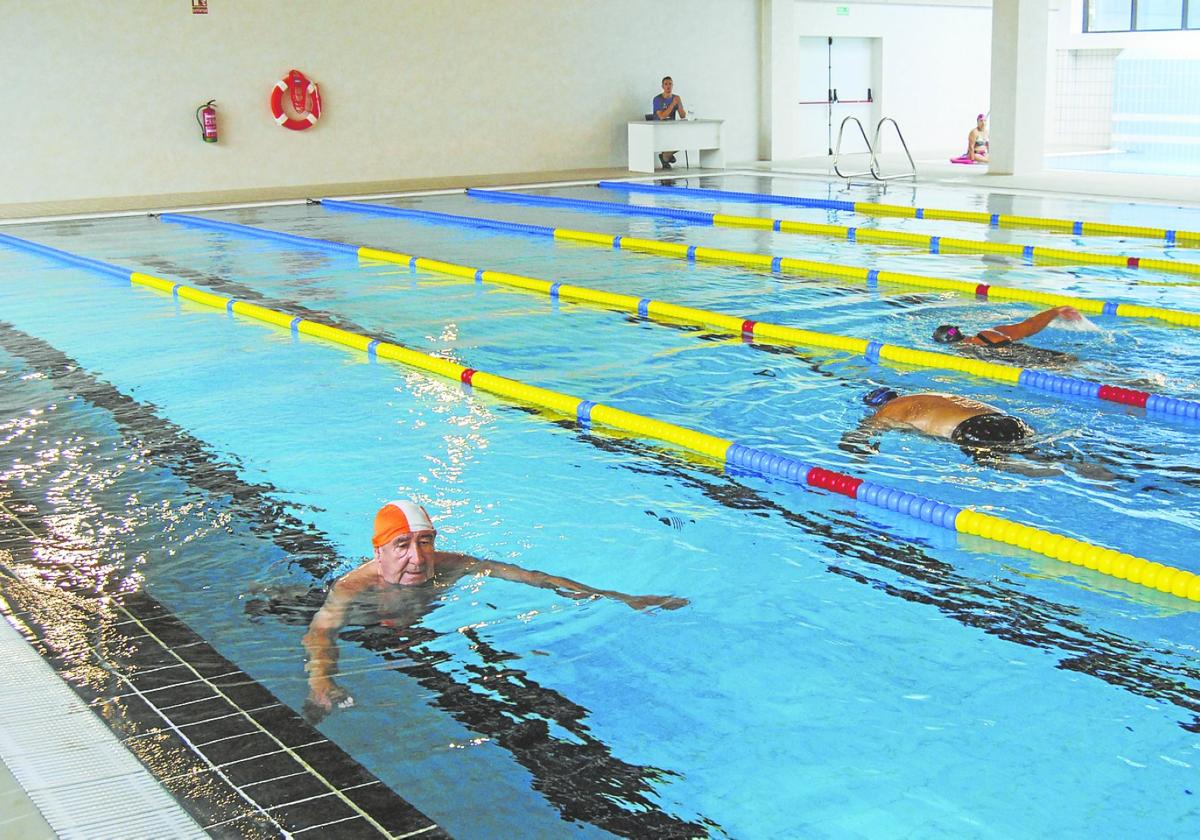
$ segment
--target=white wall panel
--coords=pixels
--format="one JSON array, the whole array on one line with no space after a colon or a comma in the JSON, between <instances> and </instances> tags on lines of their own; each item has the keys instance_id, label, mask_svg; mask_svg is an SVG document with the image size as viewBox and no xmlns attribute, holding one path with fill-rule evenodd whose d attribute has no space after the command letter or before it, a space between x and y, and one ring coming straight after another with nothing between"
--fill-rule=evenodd
<instances>
[{"instance_id":1,"label":"white wall panel","mask_svg":"<svg viewBox=\"0 0 1200 840\"><path fill-rule=\"evenodd\" d=\"M758 2L754 0L684 0L665 6L627 0L210 0L208 15L193 16L186 0L122 0L116 3L42 0L4 3L0 34L6 117L0 124L0 204L322 184L624 165L625 121L645 114L662 75L671 74L685 103L704 117L724 117L729 160L755 159L759 118ZM316 128L290 133L273 122L266 105L271 86L293 66L320 84L325 113ZM202 144L192 113L208 98L218 100L221 143Z\"/></svg>"}]
</instances>

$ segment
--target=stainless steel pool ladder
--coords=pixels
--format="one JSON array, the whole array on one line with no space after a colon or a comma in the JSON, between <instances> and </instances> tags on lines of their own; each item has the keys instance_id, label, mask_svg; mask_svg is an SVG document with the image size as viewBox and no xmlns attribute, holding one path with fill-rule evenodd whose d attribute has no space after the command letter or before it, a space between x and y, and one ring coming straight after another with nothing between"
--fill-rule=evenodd
<instances>
[{"instance_id":1,"label":"stainless steel pool ladder","mask_svg":"<svg viewBox=\"0 0 1200 840\"><path fill-rule=\"evenodd\" d=\"M836 174L840 177L847 180L858 177L874 174L875 164L875 155L873 146L866 136L865 130L860 120L854 116L845 116L840 125L834 152L834 162L833 167ZM840 157L842 153L842 144L845 128L851 121L858 129L866 147L866 151L871 157L871 164L869 169L859 172L843 173L840 168Z\"/></svg>"},{"instance_id":2,"label":"stainless steel pool ladder","mask_svg":"<svg viewBox=\"0 0 1200 840\"><path fill-rule=\"evenodd\" d=\"M903 178L915 178L916 174L915 164L898 125L892 117L882 117L877 124L874 135L874 142L868 140L864 127L858 117L846 116L840 126L834 154L834 171L838 176L847 180L868 175L878 181L888 181ZM878 158L878 152L882 129L885 123L892 123L910 166L909 171L886 176L881 174ZM870 156L870 164L868 169L861 172L844 173L839 169L841 148L844 131L848 122L853 122L858 129Z\"/></svg>"}]
</instances>

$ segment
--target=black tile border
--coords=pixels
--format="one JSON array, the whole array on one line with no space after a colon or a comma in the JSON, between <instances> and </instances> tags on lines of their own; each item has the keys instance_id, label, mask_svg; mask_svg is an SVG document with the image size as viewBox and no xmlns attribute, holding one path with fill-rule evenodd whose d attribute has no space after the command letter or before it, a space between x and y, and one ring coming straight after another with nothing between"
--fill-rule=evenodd
<instances>
[{"instance_id":1,"label":"black tile border","mask_svg":"<svg viewBox=\"0 0 1200 840\"><path fill-rule=\"evenodd\" d=\"M433 706L510 753L534 778L532 786L557 811L566 824L587 823L622 836L693 837L706 835L715 824L705 818L689 822L659 808L653 791L672 771L623 761L587 729L585 708L506 664L511 657L470 633L483 662L469 667L465 680L443 672L438 666L448 654L422 650L422 643L437 634L419 626L383 640L367 630L346 632L341 637L386 660L430 693ZM271 542L316 583L327 581L343 559L329 537L294 515L274 484L244 481L238 467L148 404L120 391L48 343L0 319L0 348L19 364L39 373L53 390L99 412L115 426L114 444L145 455L144 462L176 475L186 486L186 493L232 499L232 509L254 537ZM127 616L103 616L111 623L128 623L128 652L113 653L131 671L165 667L171 663L160 647L158 661L144 631L161 620L170 634L174 625L161 604L143 603L142 624ZM17 551L28 565L28 540L55 555L41 512L45 498L20 486L1 487L6 503L27 531L16 538ZM43 581L91 602L91 615L104 615L96 602L96 581L77 577L71 556L64 561L44 560L37 564ZM81 666L72 660L92 652L87 643L79 644L74 657L36 642L29 638L46 658L61 656L64 679L80 671L79 691L90 676L92 698L98 700L111 694L107 664ZM203 700L172 709L177 733L191 732L212 717L211 701ZM177 645L197 671L215 680L228 665L223 659L204 659L204 642ZM248 713L280 705L273 696L258 694L254 685L231 687ZM130 732L152 744L164 737L161 718L153 718ZM295 731L287 724L288 747L310 743L307 729ZM604 448L624 449L621 444L583 434L580 440ZM114 590L126 582L110 578L106 590L119 601L126 596ZM221 826L245 825L251 818L233 817ZM566 732L559 735L547 720ZM221 278L204 278L202 286ZM279 618L294 621L285 611Z\"/></svg>"},{"instance_id":2,"label":"black tile border","mask_svg":"<svg viewBox=\"0 0 1200 840\"><path fill-rule=\"evenodd\" d=\"M304 837L388 838L392 837L449 838L447 833L280 701L278 697L226 659L155 599L143 592L121 594L106 615L86 608L78 592L65 591L49 583L0 574L0 611L14 619L30 643L204 829L215 838L279 838L302 832ZM0 509L0 536L15 555L29 553L35 538ZM64 623L79 631L62 637Z\"/></svg>"}]
</instances>

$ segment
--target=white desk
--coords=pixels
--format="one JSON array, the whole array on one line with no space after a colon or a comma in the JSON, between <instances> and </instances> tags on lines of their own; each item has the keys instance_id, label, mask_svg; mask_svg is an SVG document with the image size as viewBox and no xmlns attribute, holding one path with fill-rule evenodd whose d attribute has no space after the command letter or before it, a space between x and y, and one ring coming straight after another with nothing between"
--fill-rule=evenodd
<instances>
[{"instance_id":1,"label":"white desk","mask_svg":"<svg viewBox=\"0 0 1200 840\"><path fill-rule=\"evenodd\" d=\"M699 150L699 163L700 167L725 168L725 157L722 145L722 134L723 120L698 119L694 120L650 121L629 121L628 126L628 168L634 172L655 172L656 153L671 150Z\"/></svg>"}]
</instances>

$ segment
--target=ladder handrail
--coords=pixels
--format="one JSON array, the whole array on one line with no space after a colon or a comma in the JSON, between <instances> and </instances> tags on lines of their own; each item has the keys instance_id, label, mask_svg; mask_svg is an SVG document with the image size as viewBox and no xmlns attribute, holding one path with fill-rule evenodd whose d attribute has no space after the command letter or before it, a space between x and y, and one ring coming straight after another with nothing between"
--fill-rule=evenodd
<instances>
[{"instance_id":1,"label":"ladder handrail","mask_svg":"<svg viewBox=\"0 0 1200 840\"><path fill-rule=\"evenodd\" d=\"M902 133L895 119L885 116L879 120L875 131L874 142L871 146L871 160L870 173L875 180L884 181L912 177L915 181L916 173L915 164ZM894 127L910 166L910 171L888 176L879 175L878 158L878 152L882 128L885 122L890 122Z\"/></svg>"},{"instance_id":2,"label":"ladder handrail","mask_svg":"<svg viewBox=\"0 0 1200 840\"><path fill-rule=\"evenodd\" d=\"M850 115L844 118L839 128L837 143L835 147L833 169L838 176L847 180L869 174L874 176L875 162L875 155L874 148L867 137L864 126L857 117ZM866 145L866 153L871 154L871 165L866 171L844 174L839 170L839 163L843 135L846 124L851 121L855 122Z\"/></svg>"}]
</instances>

